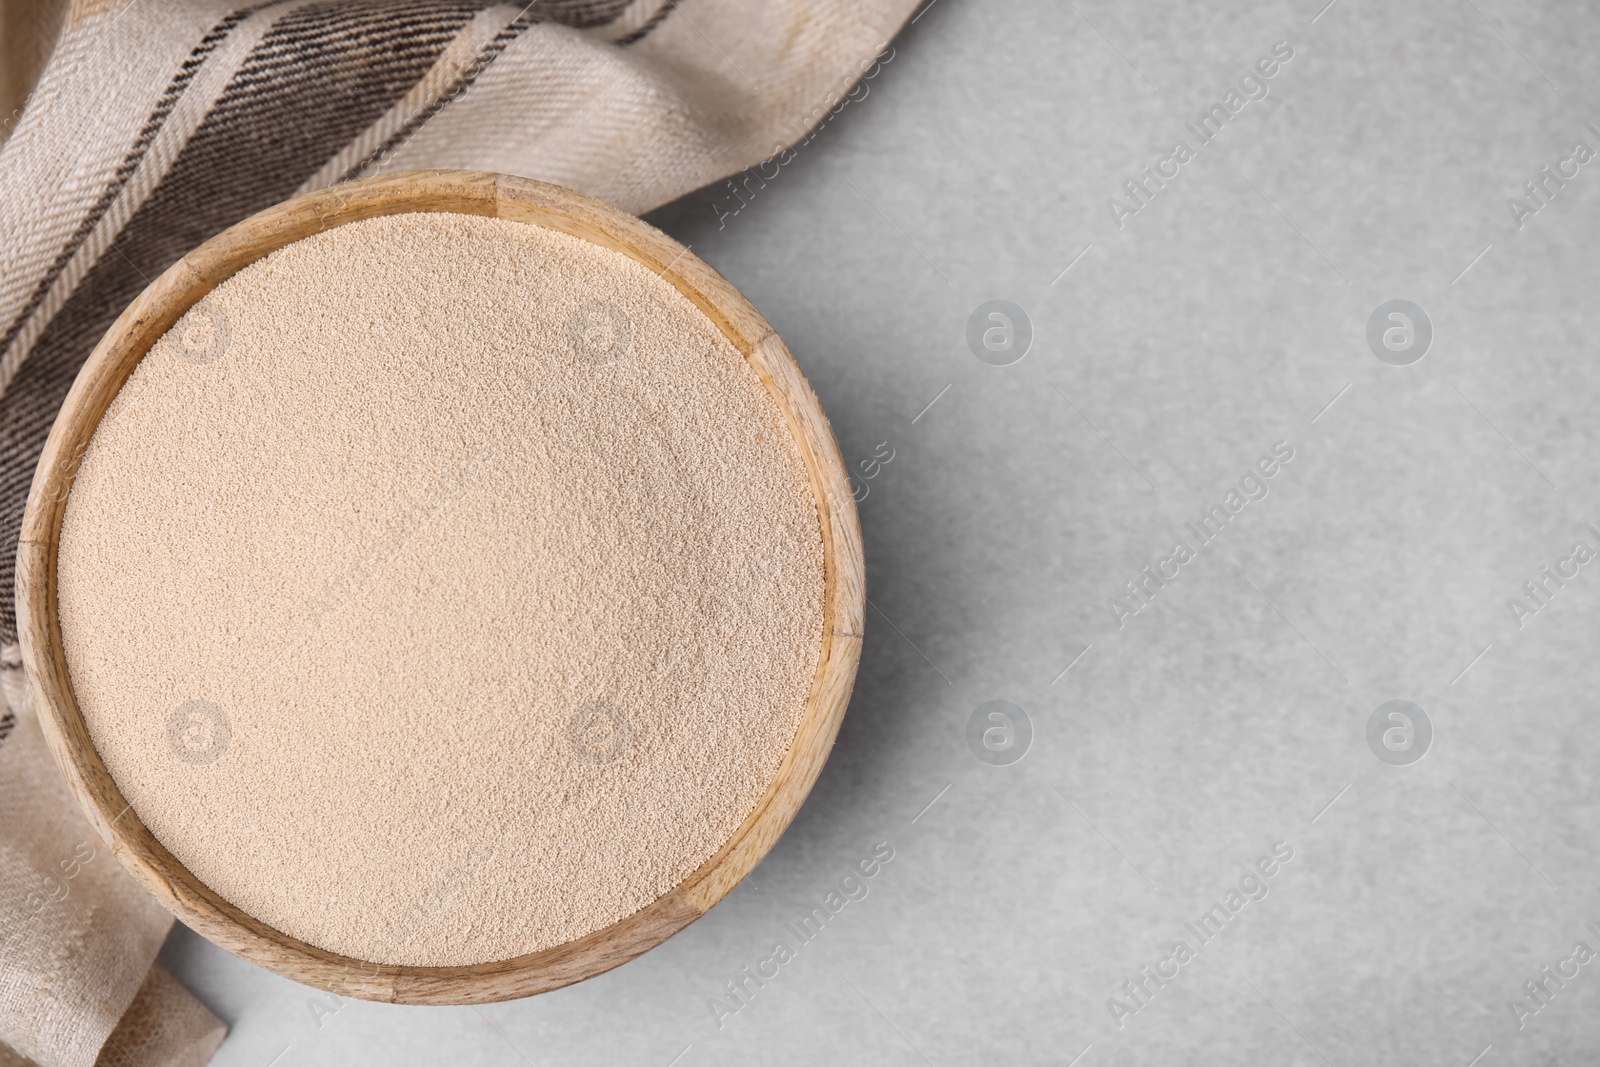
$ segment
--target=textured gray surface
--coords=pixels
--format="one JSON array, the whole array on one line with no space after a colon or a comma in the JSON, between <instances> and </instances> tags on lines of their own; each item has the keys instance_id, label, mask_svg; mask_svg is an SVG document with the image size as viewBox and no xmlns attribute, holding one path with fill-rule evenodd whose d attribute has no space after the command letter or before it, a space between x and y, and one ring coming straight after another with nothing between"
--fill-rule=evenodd
<instances>
[{"instance_id":1,"label":"textured gray surface","mask_svg":"<svg viewBox=\"0 0 1600 1067\"><path fill-rule=\"evenodd\" d=\"M941 0L896 44L893 62L734 216L728 190L707 190L653 217L740 285L782 333L823 399L849 463L884 455L862 503L872 603L861 675L839 745L797 822L753 878L706 918L637 962L572 989L486 1009L332 1005L178 930L163 959L233 1026L217 1064L473 1063L792 1064L1253 1064L1580 1064L1600 1058L1600 961L1586 965L1520 1026L1509 1004L1582 941L1600 950L1595 842L1600 565L1586 566L1520 627L1506 601L1600 526L1595 340L1600 169L1585 167L1519 230L1506 200L1582 141L1600 151L1593 5L1351 0L1212 4ZM1107 601L1173 544L1279 441L1295 453L1226 527L1120 628ZM709 1003L882 840L895 850L867 887L720 1027ZM1036 333L1027 357L1006 368L980 362L964 341L969 312L996 297L1025 308ZM1365 341L1369 314L1397 297L1422 306L1435 332L1425 359L1404 368L1379 362ZM1435 731L1427 757L1406 767L1381 762L1367 744L1368 716L1395 697L1423 707ZM992 698L1024 707L1036 734L1021 762L990 767L967 748L968 716ZM1184 129L1284 39L1295 54L1209 145ZM1182 137L1196 156L1119 230L1106 199ZM1208 944L1187 930L1280 841L1294 853ZM1119 1027L1107 1005L1178 939L1194 956Z\"/></svg>"}]
</instances>

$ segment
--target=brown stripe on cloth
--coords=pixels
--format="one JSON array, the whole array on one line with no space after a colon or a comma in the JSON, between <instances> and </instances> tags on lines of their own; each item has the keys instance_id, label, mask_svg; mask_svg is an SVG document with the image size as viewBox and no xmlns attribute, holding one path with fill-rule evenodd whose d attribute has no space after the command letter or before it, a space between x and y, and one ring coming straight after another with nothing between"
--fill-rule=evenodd
<instances>
[{"instance_id":1,"label":"brown stripe on cloth","mask_svg":"<svg viewBox=\"0 0 1600 1067\"><path fill-rule=\"evenodd\" d=\"M482 73L504 50L509 43L540 19L536 11L539 5L531 5L506 24L478 53L470 64L445 88L412 114L388 137L360 160L342 171L338 180L345 181L364 176L363 172L409 138L473 84ZM623 0L618 9L624 8L634 0Z\"/></svg>"},{"instance_id":2,"label":"brown stripe on cloth","mask_svg":"<svg viewBox=\"0 0 1600 1067\"><path fill-rule=\"evenodd\" d=\"M51 287L136 171L153 141L200 67L222 41L251 11L245 9L232 13L223 19L200 41L182 64L145 123L143 129L93 206L34 289L27 301L0 338L0 351L9 348L29 318L44 300Z\"/></svg>"},{"instance_id":3,"label":"brown stripe on cloth","mask_svg":"<svg viewBox=\"0 0 1600 1067\"><path fill-rule=\"evenodd\" d=\"M421 0L400 4L369 2L323 3L295 10L279 20L251 53L163 179L44 330L0 401L0 643L15 642L14 570L17 536L33 469L58 408L89 351L119 313L161 271L204 240L237 221L286 198L335 151L373 121L429 69L438 54L483 3Z\"/></svg>"},{"instance_id":4,"label":"brown stripe on cloth","mask_svg":"<svg viewBox=\"0 0 1600 1067\"><path fill-rule=\"evenodd\" d=\"M677 7L681 0L664 0L660 7L651 15L646 22L637 29L617 39L615 43L620 47L628 47L642 40L655 30Z\"/></svg>"},{"instance_id":5,"label":"brown stripe on cloth","mask_svg":"<svg viewBox=\"0 0 1600 1067\"><path fill-rule=\"evenodd\" d=\"M340 181L372 176L371 168L462 95L511 43L531 26L541 21L555 22L577 29L594 29L615 23L631 8L636 9L633 16L646 18L639 28L629 32L624 21L622 35L611 42L622 48L643 39L658 26L677 4L678 0L658 0L660 6L647 16L642 15L648 0L543 0L524 9L490 40L457 77L425 106L418 108L381 143L339 174Z\"/></svg>"},{"instance_id":6,"label":"brown stripe on cloth","mask_svg":"<svg viewBox=\"0 0 1600 1067\"><path fill-rule=\"evenodd\" d=\"M590 29L606 25L616 20L624 11L639 0L541 0L526 7L523 13L539 21L553 21L578 29Z\"/></svg>"}]
</instances>

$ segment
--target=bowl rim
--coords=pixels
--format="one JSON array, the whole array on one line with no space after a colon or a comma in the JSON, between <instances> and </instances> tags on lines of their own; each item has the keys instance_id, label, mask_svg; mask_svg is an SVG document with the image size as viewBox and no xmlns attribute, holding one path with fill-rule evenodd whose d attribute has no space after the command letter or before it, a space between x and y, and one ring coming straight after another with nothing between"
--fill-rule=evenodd
<instances>
[{"instance_id":1,"label":"bowl rim","mask_svg":"<svg viewBox=\"0 0 1600 1067\"><path fill-rule=\"evenodd\" d=\"M859 663L865 608L864 567L859 520L847 470L819 400L775 331L740 292L690 250L634 216L586 195L531 179L485 171L434 170L406 172L340 184L291 198L223 230L168 267L120 316L91 352L62 405L40 457L27 502L18 545L16 606L21 653L31 699L50 749L79 805L129 873L182 921L213 942L285 977L343 996L408 1004L468 1004L524 997L593 977L644 953L708 911L753 870L786 829L817 778L838 733ZM295 240L361 219L417 211L441 211L509 219L550 228L623 253L661 276L699 307L742 354L780 407L803 458L815 499L824 548L824 611L819 662L794 740L760 801L723 846L677 886L635 913L571 942L505 960L458 966L412 966L373 963L315 947L272 928L220 897L176 859L141 821L96 752L72 688L61 635L56 594L57 551L64 508L79 463L102 416L139 361L180 316L231 274Z\"/></svg>"}]
</instances>

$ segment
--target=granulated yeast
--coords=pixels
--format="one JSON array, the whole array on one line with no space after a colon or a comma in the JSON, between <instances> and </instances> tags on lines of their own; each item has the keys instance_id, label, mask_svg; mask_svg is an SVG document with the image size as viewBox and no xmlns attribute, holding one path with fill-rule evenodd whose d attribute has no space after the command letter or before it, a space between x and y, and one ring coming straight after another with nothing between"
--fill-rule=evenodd
<instances>
[{"instance_id":1,"label":"granulated yeast","mask_svg":"<svg viewBox=\"0 0 1600 1067\"><path fill-rule=\"evenodd\" d=\"M140 818L180 861L236 907L322 949L389 964L458 965L508 958L565 942L615 922L664 894L715 853L754 807L791 744L821 651L823 572L819 523L804 466L777 403L713 324L667 282L623 256L569 236L514 222L448 214L405 214L349 224L287 246L220 285L160 340L121 390L83 458L66 510L59 555L60 618L71 679L96 747Z\"/></svg>"}]
</instances>

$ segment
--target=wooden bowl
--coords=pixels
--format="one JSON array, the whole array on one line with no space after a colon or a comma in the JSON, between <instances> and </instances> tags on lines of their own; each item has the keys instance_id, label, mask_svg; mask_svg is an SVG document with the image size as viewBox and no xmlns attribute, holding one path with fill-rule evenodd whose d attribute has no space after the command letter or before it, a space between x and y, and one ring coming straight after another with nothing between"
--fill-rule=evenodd
<instances>
[{"instance_id":1,"label":"wooden bowl","mask_svg":"<svg viewBox=\"0 0 1600 1067\"><path fill-rule=\"evenodd\" d=\"M864 566L858 517L844 465L820 404L775 331L733 286L687 249L640 220L597 200L541 182L486 172L436 171L401 174L341 185L295 198L232 226L172 265L134 301L97 345L71 388L44 448L27 503L17 558L17 610L22 654L37 712L54 757L82 807L127 870L178 917L212 941L283 976L342 995L413 1004L479 1003L528 996L589 978L644 953L711 909L757 865L785 830L819 774L839 729L859 661L864 607ZM58 617L57 552L64 507L79 462L103 414L144 355L187 309L236 271L297 239L360 219L421 210L498 217L551 228L622 253L663 276L707 315L747 360L783 412L809 472L824 544L824 625L819 663L793 744L755 809L715 855L668 893L611 926L553 948L499 962L433 967L377 964L319 949L270 927L221 898L174 858L134 813L91 741L70 680Z\"/></svg>"}]
</instances>

